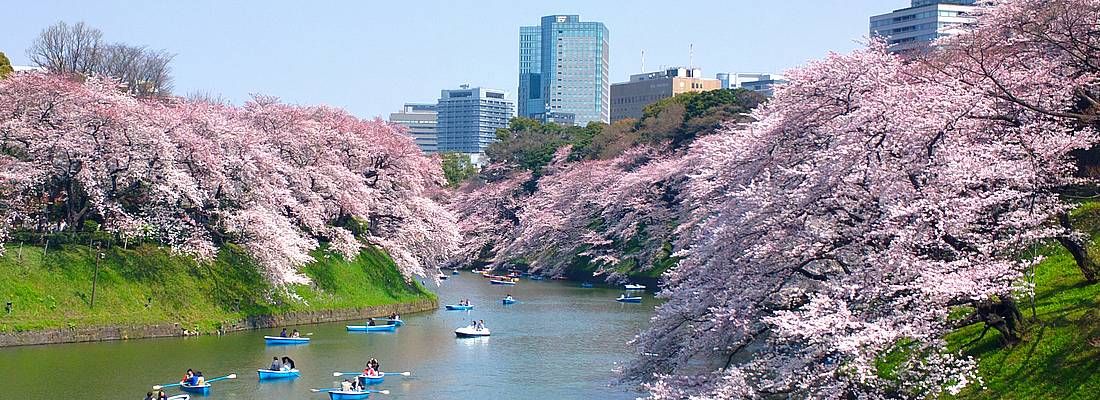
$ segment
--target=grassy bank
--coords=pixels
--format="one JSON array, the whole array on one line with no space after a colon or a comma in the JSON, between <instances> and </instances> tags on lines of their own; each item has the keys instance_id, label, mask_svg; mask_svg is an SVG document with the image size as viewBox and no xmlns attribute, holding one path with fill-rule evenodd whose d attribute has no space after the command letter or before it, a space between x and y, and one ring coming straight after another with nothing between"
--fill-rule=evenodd
<instances>
[{"instance_id":1,"label":"grassy bank","mask_svg":"<svg viewBox=\"0 0 1100 400\"><path fill-rule=\"evenodd\" d=\"M1023 342L1013 348L1004 348L999 345L1000 335L993 329L982 339L968 346L963 346L978 338L983 327L979 324L971 325L947 337L952 346L980 359L980 373L984 380L986 388L972 387L958 397L964 399L1094 399L1100 397L1100 284L1086 284L1071 255L1059 246L1053 245L1043 250L1047 257L1036 269L1034 313L1029 299L1020 299L1020 308L1027 323ZM1077 227L1092 234L1093 243L1089 253L1095 258L1100 252L1100 203L1088 203L1074 213L1074 222Z\"/></svg>"},{"instance_id":2,"label":"grassy bank","mask_svg":"<svg viewBox=\"0 0 1100 400\"><path fill-rule=\"evenodd\" d=\"M213 332L222 322L238 320L248 316L298 311L311 311L383 305L429 298L433 295L417 284L407 284L385 252L369 248L352 261L319 251L314 254L319 261L305 267L304 272L314 280L313 285L293 285L289 290L300 299L266 282L257 266L236 246L226 246L213 263L198 264L188 257L174 255L168 250L150 245L142 245L128 249L117 247L102 251L93 307L92 302L93 277L96 267L95 249L80 244L49 248L8 245L0 260L0 303L11 301L14 307L10 314L0 310L0 332L131 324L180 323L182 327L202 332Z\"/></svg>"}]
</instances>

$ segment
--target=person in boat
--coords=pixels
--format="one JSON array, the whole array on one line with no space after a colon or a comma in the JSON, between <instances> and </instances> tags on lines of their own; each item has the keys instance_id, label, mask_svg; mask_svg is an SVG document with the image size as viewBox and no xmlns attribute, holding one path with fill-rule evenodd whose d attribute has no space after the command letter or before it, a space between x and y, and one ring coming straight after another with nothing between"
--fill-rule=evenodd
<instances>
[{"instance_id":1,"label":"person in boat","mask_svg":"<svg viewBox=\"0 0 1100 400\"><path fill-rule=\"evenodd\" d=\"M300 338L301 336L301 335L298 329L294 329L292 334L291 337L294 338Z\"/></svg>"},{"instance_id":2,"label":"person in boat","mask_svg":"<svg viewBox=\"0 0 1100 400\"><path fill-rule=\"evenodd\" d=\"M158 392L157 399L160 400L166 400L169 398L163 390L159 390Z\"/></svg>"},{"instance_id":3,"label":"person in boat","mask_svg":"<svg viewBox=\"0 0 1100 400\"><path fill-rule=\"evenodd\" d=\"M195 382L194 386L203 386L205 383L205 378L201 371L196 371L195 374Z\"/></svg>"},{"instance_id":4,"label":"person in boat","mask_svg":"<svg viewBox=\"0 0 1100 400\"><path fill-rule=\"evenodd\" d=\"M269 370L274 371L278 371L282 369L283 364L281 360L280 361L278 357L273 357L273 360L269 368Z\"/></svg>"},{"instance_id":5,"label":"person in boat","mask_svg":"<svg viewBox=\"0 0 1100 400\"><path fill-rule=\"evenodd\" d=\"M348 379L343 379L345 380L341 382L341 390L345 392L349 392L353 390L354 386L354 384Z\"/></svg>"},{"instance_id":6,"label":"person in boat","mask_svg":"<svg viewBox=\"0 0 1100 400\"><path fill-rule=\"evenodd\" d=\"M376 359L372 357L368 362L368 363L371 367L373 369L377 372L380 371L380 364L377 359Z\"/></svg>"},{"instance_id":7,"label":"person in boat","mask_svg":"<svg viewBox=\"0 0 1100 400\"><path fill-rule=\"evenodd\" d=\"M368 326L376 326L374 318L369 318L368 321Z\"/></svg>"},{"instance_id":8,"label":"person in boat","mask_svg":"<svg viewBox=\"0 0 1100 400\"><path fill-rule=\"evenodd\" d=\"M283 370L287 371L292 370L296 368L294 360L288 357L289 356L285 356L281 358Z\"/></svg>"},{"instance_id":9,"label":"person in boat","mask_svg":"<svg viewBox=\"0 0 1100 400\"><path fill-rule=\"evenodd\" d=\"M285 328L284 327L279 335L281 337L287 337L287 329Z\"/></svg>"},{"instance_id":10,"label":"person in boat","mask_svg":"<svg viewBox=\"0 0 1100 400\"><path fill-rule=\"evenodd\" d=\"M389 317L390 319L395 321L400 319L398 313L394 312Z\"/></svg>"},{"instance_id":11,"label":"person in boat","mask_svg":"<svg viewBox=\"0 0 1100 400\"><path fill-rule=\"evenodd\" d=\"M153 392L147 392L147 394L144 400L155 400Z\"/></svg>"},{"instance_id":12,"label":"person in boat","mask_svg":"<svg viewBox=\"0 0 1100 400\"><path fill-rule=\"evenodd\" d=\"M192 369L188 369L185 374L183 378L181 379L181 383L193 384L192 383L192 381L194 377L194 372Z\"/></svg>"},{"instance_id":13,"label":"person in boat","mask_svg":"<svg viewBox=\"0 0 1100 400\"><path fill-rule=\"evenodd\" d=\"M513 295L508 294L508 296L507 294L505 300L512 301L514 300L512 296Z\"/></svg>"},{"instance_id":14,"label":"person in boat","mask_svg":"<svg viewBox=\"0 0 1100 400\"><path fill-rule=\"evenodd\" d=\"M368 362L363 371L363 375L366 376L370 377L374 377L378 376L377 370L373 368L372 367L370 362Z\"/></svg>"}]
</instances>

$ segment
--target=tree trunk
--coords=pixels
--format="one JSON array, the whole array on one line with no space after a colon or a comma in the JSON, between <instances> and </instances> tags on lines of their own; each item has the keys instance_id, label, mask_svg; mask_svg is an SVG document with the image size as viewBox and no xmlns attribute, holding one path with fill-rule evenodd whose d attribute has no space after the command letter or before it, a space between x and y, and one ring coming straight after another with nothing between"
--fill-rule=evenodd
<instances>
[{"instance_id":1,"label":"tree trunk","mask_svg":"<svg viewBox=\"0 0 1100 400\"><path fill-rule=\"evenodd\" d=\"M1021 333L1023 326L1023 318L1014 300L1010 298L1006 298L996 302L989 302L979 305L977 310L978 314L982 316L987 326L997 330L1001 335L1001 344L1010 347L1019 343L1021 339Z\"/></svg>"},{"instance_id":2,"label":"tree trunk","mask_svg":"<svg viewBox=\"0 0 1100 400\"><path fill-rule=\"evenodd\" d=\"M1067 212L1063 213L1058 216L1059 224L1068 231L1067 233L1058 237L1057 240L1070 252L1083 275L1086 281L1090 283L1096 283L1100 278L1100 269L1088 254L1088 244L1087 239L1083 240L1072 234L1075 232Z\"/></svg>"}]
</instances>

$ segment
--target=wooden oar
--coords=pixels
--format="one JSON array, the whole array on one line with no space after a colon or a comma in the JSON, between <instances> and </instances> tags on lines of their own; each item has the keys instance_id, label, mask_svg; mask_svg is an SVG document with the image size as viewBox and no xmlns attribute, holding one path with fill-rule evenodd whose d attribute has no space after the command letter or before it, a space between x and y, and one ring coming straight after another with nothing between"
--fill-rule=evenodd
<instances>
[{"instance_id":1,"label":"wooden oar","mask_svg":"<svg viewBox=\"0 0 1100 400\"><path fill-rule=\"evenodd\" d=\"M154 390L159 390L165 388L180 386L183 384L181 383L170 383L172 384L155 385L151 388Z\"/></svg>"},{"instance_id":2,"label":"wooden oar","mask_svg":"<svg viewBox=\"0 0 1100 400\"><path fill-rule=\"evenodd\" d=\"M237 375L235 373L224 376L213 378L204 382L209 383L227 379L236 379ZM164 388L181 386L183 383L173 383L169 384L157 385L152 386L153 390L159 390Z\"/></svg>"},{"instance_id":3,"label":"wooden oar","mask_svg":"<svg viewBox=\"0 0 1100 400\"><path fill-rule=\"evenodd\" d=\"M403 372L383 372L383 374L387 376L389 375L393 375L410 376L412 372L408 371ZM335 377L346 375L361 375L363 372L334 372L333 375Z\"/></svg>"},{"instance_id":4,"label":"wooden oar","mask_svg":"<svg viewBox=\"0 0 1100 400\"><path fill-rule=\"evenodd\" d=\"M230 379L236 379L237 375L234 373L228 375L207 380L204 382L209 383L216 382L221 380Z\"/></svg>"},{"instance_id":5,"label":"wooden oar","mask_svg":"<svg viewBox=\"0 0 1100 400\"><path fill-rule=\"evenodd\" d=\"M324 389L310 389L310 391L315 393L324 392L341 391L343 388L326 388ZM364 390L361 392L372 393L388 394L391 392L388 390L376 390L370 389L368 390Z\"/></svg>"}]
</instances>

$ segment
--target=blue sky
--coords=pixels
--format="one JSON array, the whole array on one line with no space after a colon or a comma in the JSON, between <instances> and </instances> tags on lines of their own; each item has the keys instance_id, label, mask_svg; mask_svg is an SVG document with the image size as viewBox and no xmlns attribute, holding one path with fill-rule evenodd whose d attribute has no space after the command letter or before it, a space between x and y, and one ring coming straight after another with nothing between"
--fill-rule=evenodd
<instances>
[{"instance_id":1,"label":"blue sky","mask_svg":"<svg viewBox=\"0 0 1100 400\"><path fill-rule=\"evenodd\" d=\"M25 50L41 29L57 21L75 22L82 20L102 30L106 40L165 49L177 54L173 65L177 94L198 90L217 93L239 104L253 93L276 95L290 103L327 104L344 108L361 117L384 116L410 101L434 101L442 89L465 83L508 90L514 99L518 76L518 32L520 25L536 25L543 14L579 14L582 20L604 21L610 32L612 82L623 81L640 70L640 52L644 49L647 69L688 63L688 43L694 44L694 64L711 77L716 72L774 72L793 67L832 51L845 52L857 48L867 35L869 16L908 6L908 0L785 0L610 1L586 0L550 1L455 1L433 0L405 1L229 1L207 0L169 1L62 1L36 0L8 5L0 32L0 49L17 65L29 64Z\"/></svg>"}]
</instances>

